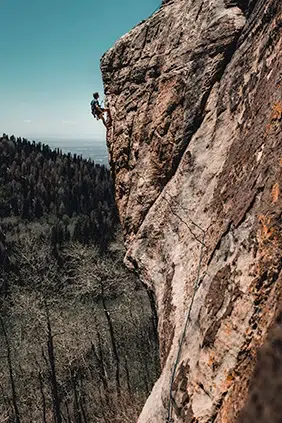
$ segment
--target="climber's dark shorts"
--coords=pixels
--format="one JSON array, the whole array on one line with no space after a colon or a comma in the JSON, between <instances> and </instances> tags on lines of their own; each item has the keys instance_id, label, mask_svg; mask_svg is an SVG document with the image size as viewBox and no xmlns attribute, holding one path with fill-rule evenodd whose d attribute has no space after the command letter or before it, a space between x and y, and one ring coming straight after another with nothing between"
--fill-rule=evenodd
<instances>
[{"instance_id":1,"label":"climber's dark shorts","mask_svg":"<svg viewBox=\"0 0 282 423\"><path fill-rule=\"evenodd\" d=\"M93 117L98 119L98 120L102 118L103 114L102 111L103 112L106 110L103 108L101 108L102 112L101 112L95 111L92 112Z\"/></svg>"}]
</instances>

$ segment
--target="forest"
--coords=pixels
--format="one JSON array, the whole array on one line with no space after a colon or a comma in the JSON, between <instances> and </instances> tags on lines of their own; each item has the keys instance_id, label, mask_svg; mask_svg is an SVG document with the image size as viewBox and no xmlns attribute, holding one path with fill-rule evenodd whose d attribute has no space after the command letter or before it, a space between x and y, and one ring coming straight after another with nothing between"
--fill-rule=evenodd
<instances>
[{"instance_id":1,"label":"forest","mask_svg":"<svg viewBox=\"0 0 282 423\"><path fill-rule=\"evenodd\" d=\"M52 227L52 239L54 244L69 240L74 240L86 244L94 241L103 248L113 237L118 220L113 194L113 189L109 171L105 166L96 165L90 160L86 160L79 156L65 155L59 150L52 150L46 145L29 141L24 139L4 136L0 140L0 217L11 225L16 219L6 219L10 217L18 218L25 221L32 221L36 218Z\"/></svg>"},{"instance_id":2,"label":"forest","mask_svg":"<svg viewBox=\"0 0 282 423\"><path fill-rule=\"evenodd\" d=\"M152 296L144 287L136 275L127 270L123 263L124 248L109 170L79 156L62 154L61 150L52 150L46 145L4 135L0 141L0 422L18 423L33 422L51 423L130 422L135 421L160 371L155 307Z\"/></svg>"}]
</instances>

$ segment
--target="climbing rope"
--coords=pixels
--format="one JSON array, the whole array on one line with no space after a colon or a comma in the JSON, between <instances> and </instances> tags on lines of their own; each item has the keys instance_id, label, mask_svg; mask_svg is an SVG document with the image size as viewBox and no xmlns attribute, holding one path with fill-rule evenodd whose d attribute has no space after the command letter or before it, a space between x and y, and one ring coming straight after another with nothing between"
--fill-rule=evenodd
<instances>
[{"instance_id":1,"label":"climbing rope","mask_svg":"<svg viewBox=\"0 0 282 423\"><path fill-rule=\"evenodd\" d=\"M162 1L161 4L157 6L155 10L150 14L149 18L153 16L157 11L161 10L162 7L166 5L167 4L162 4Z\"/></svg>"},{"instance_id":2,"label":"climbing rope","mask_svg":"<svg viewBox=\"0 0 282 423\"><path fill-rule=\"evenodd\" d=\"M205 240L206 232L201 228L200 228L203 233L203 238L201 243L201 247L199 260L196 277L193 288L193 292L189 308L188 309L187 316L185 322L184 328L179 342L179 346L175 362L173 368L170 384L169 395L168 412L167 419L166 423L172 423L175 421L172 417L172 404L174 400L173 395L173 386L175 378L176 372L181 356L183 345L186 335L194 302L196 294L200 284L200 279L203 259L204 257Z\"/></svg>"},{"instance_id":3,"label":"climbing rope","mask_svg":"<svg viewBox=\"0 0 282 423\"><path fill-rule=\"evenodd\" d=\"M160 8L162 6L158 5L160 6L156 6L158 7L151 13L150 17L156 13Z\"/></svg>"},{"instance_id":4,"label":"climbing rope","mask_svg":"<svg viewBox=\"0 0 282 423\"><path fill-rule=\"evenodd\" d=\"M155 14L159 9L160 11L161 5L161 4L157 6L155 10L154 10L150 16L150 17Z\"/></svg>"}]
</instances>

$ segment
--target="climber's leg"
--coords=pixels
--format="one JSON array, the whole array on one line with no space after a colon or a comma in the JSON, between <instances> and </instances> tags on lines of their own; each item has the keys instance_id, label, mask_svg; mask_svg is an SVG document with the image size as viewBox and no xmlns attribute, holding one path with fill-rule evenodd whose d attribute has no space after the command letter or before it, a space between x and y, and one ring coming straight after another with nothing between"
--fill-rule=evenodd
<instances>
[{"instance_id":1,"label":"climber's leg","mask_svg":"<svg viewBox=\"0 0 282 423\"><path fill-rule=\"evenodd\" d=\"M108 127L105 119L103 113L104 113L104 109L103 108L101 112L96 112L96 116L97 120L102 120L103 123L106 128Z\"/></svg>"}]
</instances>

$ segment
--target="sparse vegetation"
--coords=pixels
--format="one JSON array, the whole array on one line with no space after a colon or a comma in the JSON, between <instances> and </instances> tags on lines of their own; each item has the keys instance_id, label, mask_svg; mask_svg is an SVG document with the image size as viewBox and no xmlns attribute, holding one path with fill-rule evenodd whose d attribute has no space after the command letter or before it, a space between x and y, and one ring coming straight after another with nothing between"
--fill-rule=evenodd
<instances>
[{"instance_id":1,"label":"sparse vegetation","mask_svg":"<svg viewBox=\"0 0 282 423\"><path fill-rule=\"evenodd\" d=\"M153 317L149 299L146 291L136 276L128 271L122 263L123 252L118 220L113 198L111 179L108 170L89 161L52 151L47 147L4 136L0 141L0 214L0 262L1 266L0 281L1 302L0 319L0 422L87 423L94 422L109 423L134 422L159 373L158 348Z\"/></svg>"}]
</instances>

